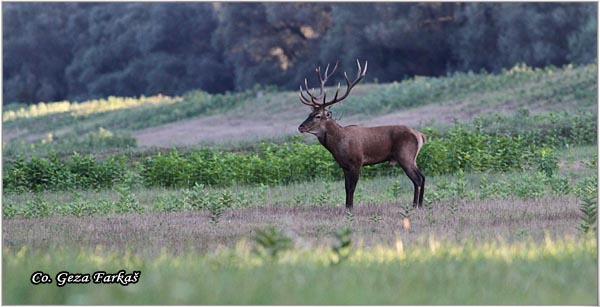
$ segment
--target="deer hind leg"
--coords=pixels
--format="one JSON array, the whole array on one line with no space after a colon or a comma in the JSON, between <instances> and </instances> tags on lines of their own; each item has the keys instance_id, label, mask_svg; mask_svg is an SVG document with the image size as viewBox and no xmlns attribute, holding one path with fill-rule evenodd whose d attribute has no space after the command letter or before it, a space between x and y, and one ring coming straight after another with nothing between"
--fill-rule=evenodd
<instances>
[{"instance_id":1,"label":"deer hind leg","mask_svg":"<svg viewBox=\"0 0 600 307\"><path fill-rule=\"evenodd\" d=\"M425 185L425 177L419 169L417 165L415 163L415 169L418 175L420 176L421 180L420 189L420 193L418 202L418 206L422 208L424 195Z\"/></svg>"},{"instance_id":2,"label":"deer hind leg","mask_svg":"<svg viewBox=\"0 0 600 307\"><path fill-rule=\"evenodd\" d=\"M409 162L404 161L405 163L400 162L400 164L405 173L412 182L414 186L413 207L422 207L425 178L420 171L416 165L416 164L411 161Z\"/></svg>"}]
</instances>

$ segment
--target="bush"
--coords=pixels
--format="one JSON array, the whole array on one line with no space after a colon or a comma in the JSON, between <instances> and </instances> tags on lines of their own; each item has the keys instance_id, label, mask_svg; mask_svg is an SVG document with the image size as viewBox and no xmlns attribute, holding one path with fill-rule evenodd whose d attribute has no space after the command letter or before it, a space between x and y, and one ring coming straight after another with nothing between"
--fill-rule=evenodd
<instances>
[{"instance_id":1,"label":"bush","mask_svg":"<svg viewBox=\"0 0 600 307\"><path fill-rule=\"evenodd\" d=\"M283 144L261 143L256 151L244 153L224 151L206 148L180 153L176 148L165 154L161 153L146 157L139 161L132 161L124 156L112 156L102 161L90 155L82 156L76 153L63 161L52 155L48 158L19 158L6 164L3 178L5 189L15 191L64 190L74 188L110 188L117 184L129 186L140 185L166 187L191 187L197 184L212 186L229 186L237 184L256 185L280 185L317 179L330 180L343 179L343 173L329 152L319 144L304 144L297 138ZM473 130L462 124L457 124L443 133L430 128L425 130L429 137L418 158L418 164L425 175L451 174L459 171L472 172L485 172L490 171L503 172L518 169L533 168L543 172L550 178L555 175L557 168L557 157L551 148L541 147L521 136L490 134L480 129ZM384 175L401 175L401 168L386 163L362 168L361 177L372 177Z\"/></svg>"},{"instance_id":2,"label":"bush","mask_svg":"<svg viewBox=\"0 0 600 307\"><path fill-rule=\"evenodd\" d=\"M446 137L432 138L425 143L417 160L419 166L425 174L436 175L454 173L460 170L469 171L506 171L523 168L530 164L539 150L534 146L525 142L522 137L494 136L477 131L467 130L463 125L458 125L448 131ZM433 130L429 129L433 135L438 134Z\"/></svg>"},{"instance_id":3,"label":"bush","mask_svg":"<svg viewBox=\"0 0 600 307\"><path fill-rule=\"evenodd\" d=\"M571 145L590 145L596 143L597 133L597 114L590 112L576 112L572 113L564 111L552 112L544 114L531 115L527 109L519 109L514 116L498 114L489 115L476 118L473 122L475 127L471 127L471 129L481 129L483 132L492 136L510 136L514 137L521 136L526 143L533 144L537 146L557 147Z\"/></svg>"},{"instance_id":4,"label":"bush","mask_svg":"<svg viewBox=\"0 0 600 307\"><path fill-rule=\"evenodd\" d=\"M94 188L92 189L110 188L116 183L120 182L125 178L126 168L124 157L109 157L108 159L101 161L89 155L84 156L74 153L71 158L65 161L60 161L55 154L51 154L48 158L42 158L32 157L29 161L19 158L8 166L3 177L3 184L5 189L9 191L31 191L54 190L68 190L78 188L87 189Z\"/></svg>"}]
</instances>

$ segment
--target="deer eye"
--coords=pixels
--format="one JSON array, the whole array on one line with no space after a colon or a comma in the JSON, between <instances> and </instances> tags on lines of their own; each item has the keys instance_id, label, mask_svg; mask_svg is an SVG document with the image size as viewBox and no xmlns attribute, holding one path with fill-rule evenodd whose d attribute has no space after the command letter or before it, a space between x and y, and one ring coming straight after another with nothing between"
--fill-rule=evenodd
<instances>
[{"instance_id":1,"label":"deer eye","mask_svg":"<svg viewBox=\"0 0 600 307\"><path fill-rule=\"evenodd\" d=\"M321 117L320 113L319 115L316 115L315 117L316 119L320 119Z\"/></svg>"}]
</instances>

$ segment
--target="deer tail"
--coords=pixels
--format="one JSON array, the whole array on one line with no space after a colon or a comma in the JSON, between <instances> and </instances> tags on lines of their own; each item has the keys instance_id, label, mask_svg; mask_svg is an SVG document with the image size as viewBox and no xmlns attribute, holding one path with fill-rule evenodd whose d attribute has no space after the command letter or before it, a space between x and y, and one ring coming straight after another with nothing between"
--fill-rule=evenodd
<instances>
[{"instance_id":1,"label":"deer tail","mask_svg":"<svg viewBox=\"0 0 600 307\"><path fill-rule=\"evenodd\" d=\"M423 133L417 132L415 134L417 141L417 151L414 158L415 161L414 162L416 166L416 160L423 145L426 141L426 137Z\"/></svg>"}]
</instances>

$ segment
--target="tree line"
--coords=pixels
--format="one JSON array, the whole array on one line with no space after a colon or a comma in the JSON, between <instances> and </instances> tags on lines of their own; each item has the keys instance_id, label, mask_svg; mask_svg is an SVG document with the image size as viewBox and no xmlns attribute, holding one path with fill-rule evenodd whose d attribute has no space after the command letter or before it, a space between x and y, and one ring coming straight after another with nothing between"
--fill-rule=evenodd
<instances>
[{"instance_id":1,"label":"tree line","mask_svg":"<svg viewBox=\"0 0 600 307\"><path fill-rule=\"evenodd\" d=\"M389 82L417 75L438 76L458 71L499 71L521 62L534 67L572 63L588 63L596 61L597 47L597 3L312 3L294 2L290 3L3 3L3 103L69 100L78 101L109 96L133 96L163 94L176 96L197 88L212 93L244 90L258 86L272 85L282 89L296 89L307 76L313 83L315 66L340 61L341 69L354 74L356 58L369 61L368 82Z\"/></svg>"}]
</instances>

